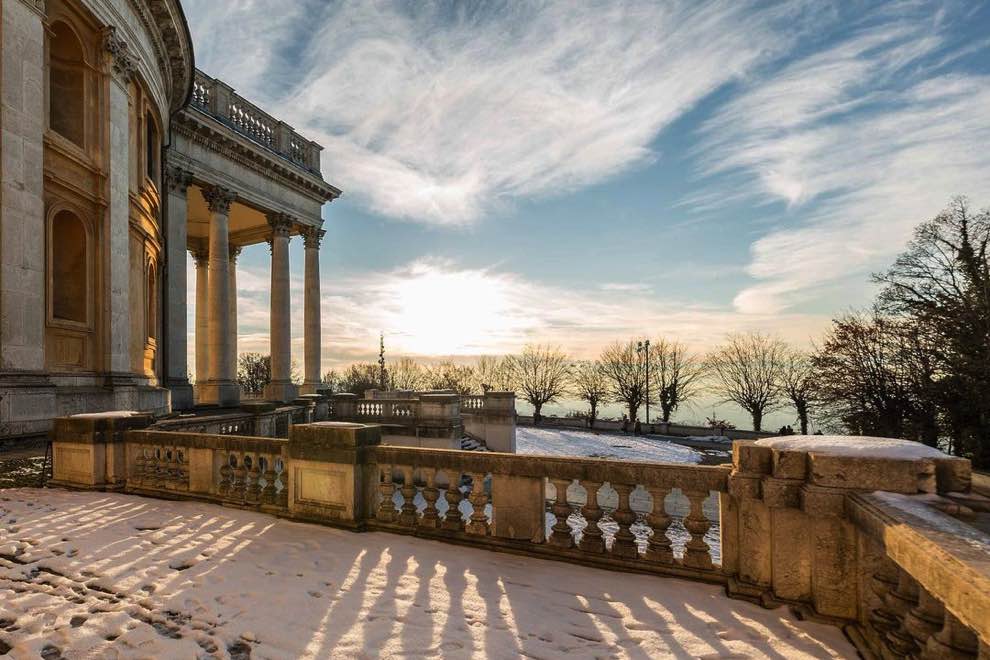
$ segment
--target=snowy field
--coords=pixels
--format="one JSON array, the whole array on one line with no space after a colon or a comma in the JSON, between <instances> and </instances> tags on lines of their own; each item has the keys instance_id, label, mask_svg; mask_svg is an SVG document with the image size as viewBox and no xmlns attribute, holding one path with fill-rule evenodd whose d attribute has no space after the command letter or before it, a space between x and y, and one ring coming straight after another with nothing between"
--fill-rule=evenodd
<instances>
[{"instance_id":1,"label":"snowy field","mask_svg":"<svg viewBox=\"0 0 990 660\"><path fill-rule=\"evenodd\" d=\"M0 491L0 653L16 658L273 658L470 657L513 658L670 657L856 657L853 649L837 628L795 620L786 609L768 610L724 596L721 588L672 579L627 574L489 552L391 534L360 534L280 520L266 515L198 503L164 501L117 494L12 489Z\"/></svg>"},{"instance_id":2,"label":"snowy field","mask_svg":"<svg viewBox=\"0 0 990 660\"><path fill-rule=\"evenodd\" d=\"M698 463L702 461L701 453L693 449L665 441L628 435L605 434L557 429L541 429L530 427L518 426L516 430L517 453L608 458L623 460L686 463Z\"/></svg>"}]
</instances>

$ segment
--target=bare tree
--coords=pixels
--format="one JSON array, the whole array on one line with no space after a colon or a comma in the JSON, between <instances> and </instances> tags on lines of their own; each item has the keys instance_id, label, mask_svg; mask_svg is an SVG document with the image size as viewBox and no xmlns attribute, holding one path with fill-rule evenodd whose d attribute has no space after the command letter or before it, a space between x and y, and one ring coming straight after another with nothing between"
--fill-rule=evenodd
<instances>
[{"instance_id":1,"label":"bare tree","mask_svg":"<svg viewBox=\"0 0 990 660\"><path fill-rule=\"evenodd\" d=\"M815 370L809 355L796 351L788 351L784 358L781 376L781 387L784 395L794 407L799 421L801 435L807 435L808 431L810 411L814 400Z\"/></svg>"},{"instance_id":2,"label":"bare tree","mask_svg":"<svg viewBox=\"0 0 990 660\"><path fill-rule=\"evenodd\" d=\"M402 357L387 364L386 371L388 376L390 389L397 390L409 390L414 391L426 387L427 375L425 368L410 357Z\"/></svg>"},{"instance_id":3,"label":"bare tree","mask_svg":"<svg viewBox=\"0 0 990 660\"><path fill-rule=\"evenodd\" d=\"M464 395L471 393L474 380L474 372L471 366L457 364L451 361L445 361L426 367L426 378L425 382L427 389L438 390L449 390Z\"/></svg>"},{"instance_id":4,"label":"bare tree","mask_svg":"<svg viewBox=\"0 0 990 660\"><path fill-rule=\"evenodd\" d=\"M684 403L697 394L702 388L702 382L705 372L704 362L697 356L689 351L685 345L679 342L660 338L652 342L650 358L650 372L651 388L656 394L662 413L662 421L669 422L672 414Z\"/></svg>"},{"instance_id":5,"label":"bare tree","mask_svg":"<svg viewBox=\"0 0 990 660\"><path fill-rule=\"evenodd\" d=\"M511 356L486 356L480 357L474 368L476 380L475 386L481 391L511 391L515 389L515 359Z\"/></svg>"},{"instance_id":6,"label":"bare tree","mask_svg":"<svg viewBox=\"0 0 990 660\"><path fill-rule=\"evenodd\" d=\"M534 407L534 423L538 424L541 418L542 408L545 404L553 402L566 393L569 380L568 356L558 347L549 345L527 345L519 355L514 359L519 391L523 398Z\"/></svg>"},{"instance_id":7,"label":"bare tree","mask_svg":"<svg viewBox=\"0 0 990 660\"><path fill-rule=\"evenodd\" d=\"M600 361L611 386L611 392L614 399L623 403L627 406L630 421L635 421L638 415L638 409L645 402L646 394L646 367L644 359L637 351L637 346L635 342L615 342L604 349L600 357Z\"/></svg>"},{"instance_id":8,"label":"bare tree","mask_svg":"<svg viewBox=\"0 0 990 660\"><path fill-rule=\"evenodd\" d=\"M578 363L572 370L572 392L580 399L588 403L590 408L589 421L589 427L593 428L598 415L598 408L600 404L608 402L610 393L610 385L608 377L600 361Z\"/></svg>"},{"instance_id":9,"label":"bare tree","mask_svg":"<svg viewBox=\"0 0 990 660\"><path fill-rule=\"evenodd\" d=\"M238 382L245 394L257 395L262 393L271 380L271 362L270 355L249 352L239 354L237 376Z\"/></svg>"},{"instance_id":10,"label":"bare tree","mask_svg":"<svg viewBox=\"0 0 990 660\"><path fill-rule=\"evenodd\" d=\"M780 405L781 397L781 380L786 352L786 345L778 339L761 333L730 334L724 344L714 350L707 361L714 380L713 390L727 401L736 403L751 415L754 431L761 432L763 416Z\"/></svg>"}]
</instances>

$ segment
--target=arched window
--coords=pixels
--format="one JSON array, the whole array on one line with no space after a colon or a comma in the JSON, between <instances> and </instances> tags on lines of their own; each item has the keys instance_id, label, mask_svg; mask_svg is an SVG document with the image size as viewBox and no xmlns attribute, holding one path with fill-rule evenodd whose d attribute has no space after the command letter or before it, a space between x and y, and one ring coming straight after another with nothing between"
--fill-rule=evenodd
<instances>
[{"instance_id":1,"label":"arched window","mask_svg":"<svg viewBox=\"0 0 990 660\"><path fill-rule=\"evenodd\" d=\"M71 212L63 210L57 213L52 220L51 234L52 244L51 282L53 298L52 303L53 318L87 324L88 291L88 236L82 221Z\"/></svg>"},{"instance_id":2,"label":"arched window","mask_svg":"<svg viewBox=\"0 0 990 660\"><path fill-rule=\"evenodd\" d=\"M146 150L146 174L149 179L157 184L159 149L160 151L158 132L154 121L149 111L145 116L146 136L145 134Z\"/></svg>"},{"instance_id":3,"label":"arched window","mask_svg":"<svg viewBox=\"0 0 990 660\"><path fill-rule=\"evenodd\" d=\"M85 98L84 82L85 72L82 46L73 31L64 22L57 22L53 25L50 46L50 83L49 96L51 129L68 139L80 147L85 147Z\"/></svg>"}]
</instances>

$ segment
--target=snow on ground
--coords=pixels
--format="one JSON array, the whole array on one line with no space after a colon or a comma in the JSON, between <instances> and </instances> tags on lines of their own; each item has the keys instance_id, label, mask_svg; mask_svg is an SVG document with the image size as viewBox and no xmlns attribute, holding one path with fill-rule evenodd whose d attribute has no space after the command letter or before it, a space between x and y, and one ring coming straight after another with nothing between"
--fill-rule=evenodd
<instances>
[{"instance_id":1,"label":"snow on ground","mask_svg":"<svg viewBox=\"0 0 990 660\"><path fill-rule=\"evenodd\" d=\"M722 588L673 579L620 573L497 553L386 533L357 534L208 504L157 500L119 494L15 489L0 491L0 655L8 651L12 657L186 658L215 656L241 658L467 656L499 658L534 657L855 657L854 650L837 628L795 620L786 609L768 610L723 596Z\"/></svg>"},{"instance_id":2,"label":"snow on ground","mask_svg":"<svg viewBox=\"0 0 990 660\"><path fill-rule=\"evenodd\" d=\"M517 453L608 458L623 460L686 463L699 463L702 459L701 454L693 449L662 440L652 439L630 435L598 434L590 432L555 429L546 429L518 426L516 430Z\"/></svg>"},{"instance_id":3,"label":"snow on ground","mask_svg":"<svg viewBox=\"0 0 990 660\"><path fill-rule=\"evenodd\" d=\"M779 449L822 453L838 456L903 459L907 460L925 458L946 458L945 454L935 448L927 446L919 442L901 439L865 436L837 436L795 435L766 438L758 440L754 444Z\"/></svg>"}]
</instances>

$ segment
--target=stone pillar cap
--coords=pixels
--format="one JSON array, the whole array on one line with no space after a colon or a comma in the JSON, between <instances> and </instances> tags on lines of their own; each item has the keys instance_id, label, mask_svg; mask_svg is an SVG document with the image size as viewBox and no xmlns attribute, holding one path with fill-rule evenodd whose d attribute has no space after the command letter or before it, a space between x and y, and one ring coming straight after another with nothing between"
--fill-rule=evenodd
<instances>
[{"instance_id":1,"label":"stone pillar cap","mask_svg":"<svg viewBox=\"0 0 990 660\"><path fill-rule=\"evenodd\" d=\"M837 436L795 435L764 438L754 441L755 445L783 451L793 451L856 458L884 458L906 460L930 458L950 458L938 449L914 441L890 438L865 436Z\"/></svg>"}]
</instances>

